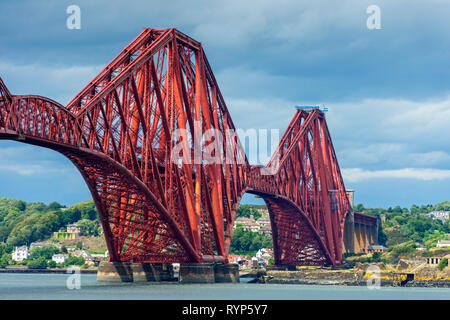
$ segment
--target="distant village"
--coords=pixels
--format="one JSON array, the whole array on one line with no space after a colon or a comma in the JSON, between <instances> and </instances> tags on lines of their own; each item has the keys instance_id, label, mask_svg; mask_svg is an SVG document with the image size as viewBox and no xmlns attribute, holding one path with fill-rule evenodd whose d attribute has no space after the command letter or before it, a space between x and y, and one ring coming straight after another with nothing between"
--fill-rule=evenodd
<instances>
[{"instance_id":1,"label":"distant village","mask_svg":"<svg viewBox=\"0 0 450 320\"><path fill-rule=\"evenodd\" d=\"M46 241L38 242L34 242L29 245L24 245L19 247L15 247L11 255L13 261L20 262L29 258L33 249L51 246L58 248L62 252L53 254L50 260L55 261L56 267L61 266L65 263L70 256L82 258L84 259L84 264L89 267L92 266L96 266L102 261L107 260L108 256L108 252L107 250L103 253L97 254L91 253L86 250L74 247L65 247L57 242L58 239L80 239L83 229L74 224L68 224L65 231L54 232L53 237Z\"/></svg>"},{"instance_id":2,"label":"distant village","mask_svg":"<svg viewBox=\"0 0 450 320\"><path fill-rule=\"evenodd\" d=\"M272 236L270 217L267 209L258 208L257 210L261 215L260 219L255 219L253 215L250 215L250 217L238 217L235 221L233 228L242 227L243 230L247 231L256 232L262 234L268 235ZM241 269L249 269L262 267L263 268L270 264L271 261L273 261L273 250L269 248L261 248L256 252L255 256L251 256L237 255L230 254L229 257L231 263L237 263Z\"/></svg>"},{"instance_id":3,"label":"distant village","mask_svg":"<svg viewBox=\"0 0 450 320\"><path fill-rule=\"evenodd\" d=\"M89 267L97 267L99 263L108 259L108 253L107 249L103 254L97 253L98 254L91 253L87 250L71 247L66 248L59 244L58 240L66 239L75 240L80 238L83 230L75 224L68 224L65 229L58 232L54 232L52 238L46 241L38 242L34 242L28 245L17 247L12 251L12 260L15 262L23 262L29 258L33 249L48 246L53 246L59 249L61 252L53 254L51 259L56 265L56 267L63 267L69 256L79 257L84 259L85 265ZM269 248L260 248L254 256L236 255L229 255L230 262L238 264L241 269L249 269L265 267L270 264L271 258L273 261L273 250ZM244 217L240 217L236 219L233 230L238 226L248 231L271 235L270 217L267 210L263 209L257 209L261 216L258 220L251 216L250 218Z\"/></svg>"},{"instance_id":4,"label":"distant village","mask_svg":"<svg viewBox=\"0 0 450 320\"><path fill-rule=\"evenodd\" d=\"M261 215L260 219L255 220L254 216L252 214L249 218L245 217L238 217L235 222L233 229L240 225L243 229L268 235L272 235L271 227L270 222L270 217L267 209L256 209Z\"/></svg>"},{"instance_id":5,"label":"distant village","mask_svg":"<svg viewBox=\"0 0 450 320\"><path fill-rule=\"evenodd\" d=\"M69 256L84 258L84 264L88 267L96 267L100 262L108 259L108 251L106 250L102 253L91 253L87 250L75 247L65 247L57 242L66 239L74 240L79 239L83 231L80 227L75 224L68 224L65 229L54 233L51 239L41 242L34 242L28 245L17 247L12 251L12 261L19 262L29 259L32 249L47 246L54 246L61 251L52 255L51 259L57 267L62 267L67 260ZM231 263L237 263L241 269L247 269L264 268L272 263L274 258L273 250L269 248L260 248L254 256L230 254L229 257ZM252 214L250 217L238 217L235 222L233 229L242 228L243 230L272 236L270 217L267 209L259 208L257 210L261 216L256 220ZM450 211L432 211L425 216L445 222L449 219ZM379 245L370 245L369 247L360 249L362 253L386 252L386 247ZM438 240L436 246L437 248L450 246L450 241L446 240ZM434 258L428 258L427 264L434 264L440 262ZM417 250L425 250L424 246L417 244ZM382 221L385 216L381 216Z\"/></svg>"}]
</instances>

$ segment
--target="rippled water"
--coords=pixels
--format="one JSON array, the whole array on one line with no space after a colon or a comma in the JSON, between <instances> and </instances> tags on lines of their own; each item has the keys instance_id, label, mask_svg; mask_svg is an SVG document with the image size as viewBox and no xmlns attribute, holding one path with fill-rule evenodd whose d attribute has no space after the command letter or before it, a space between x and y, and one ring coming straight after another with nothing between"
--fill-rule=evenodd
<instances>
[{"instance_id":1,"label":"rippled water","mask_svg":"<svg viewBox=\"0 0 450 320\"><path fill-rule=\"evenodd\" d=\"M92 274L81 275L81 289L67 289L66 282L70 275L62 274L22 274L2 273L0 277L0 299L134 299L148 299L153 300L162 299L166 300L175 299L237 300L242 299L256 300L263 299L365 299L450 299L450 288L418 288L384 287L372 290L365 287L355 287L320 285L288 285L266 284L195 284L161 283L102 283L96 282L96 275Z\"/></svg>"}]
</instances>

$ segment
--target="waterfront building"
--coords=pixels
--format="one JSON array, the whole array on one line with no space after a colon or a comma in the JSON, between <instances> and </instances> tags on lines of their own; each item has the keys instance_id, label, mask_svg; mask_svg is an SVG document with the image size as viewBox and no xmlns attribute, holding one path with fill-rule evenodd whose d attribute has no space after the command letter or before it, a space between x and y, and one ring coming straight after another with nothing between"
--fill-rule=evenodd
<instances>
[{"instance_id":1,"label":"waterfront building","mask_svg":"<svg viewBox=\"0 0 450 320\"><path fill-rule=\"evenodd\" d=\"M12 260L17 261L15 262L22 261L28 258L29 254L29 251L27 246L25 244L24 246L18 247L16 247L14 251L12 253Z\"/></svg>"},{"instance_id":2,"label":"waterfront building","mask_svg":"<svg viewBox=\"0 0 450 320\"><path fill-rule=\"evenodd\" d=\"M92 257L90 253L85 250L77 249L72 252L72 255L78 257L83 257L85 260L88 259L92 260Z\"/></svg>"},{"instance_id":3,"label":"waterfront building","mask_svg":"<svg viewBox=\"0 0 450 320\"><path fill-rule=\"evenodd\" d=\"M447 256L442 256L428 257L427 260L427 265L432 265L436 266L440 264L441 261L444 257L448 259L448 260L450 259L450 255L445 255Z\"/></svg>"},{"instance_id":4,"label":"waterfront building","mask_svg":"<svg viewBox=\"0 0 450 320\"><path fill-rule=\"evenodd\" d=\"M258 261L258 263L259 265L264 267L268 265L269 264L269 260L273 258L273 252L271 249L265 248L263 248L259 250L258 251L255 255L255 257Z\"/></svg>"},{"instance_id":5,"label":"waterfront building","mask_svg":"<svg viewBox=\"0 0 450 320\"><path fill-rule=\"evenodd\" d=\"M52 256L52 260L56 262L57 264L64 263L66 259L66 256L63 254L55 254Z\"/></svg>"},{"instance_id":6,"label":"waterfront building","mask_svg":"<svg viewBox=\"0 0 450 320\"><path fill-rule=\"evenodd\" d=\"M105 256L105 254L91 254L91 256L94 260L97 264L97 262L106 261Z\"/></svg>"},{"instance_id":7,"label":"waterfront building","mask_svg":"<svg viewBox=\"0 0 450 320\"><path fill-rule=\"evenodd\" d=\"M366 248L364 248L362 249L363 253L367 253L382 252L386 252L387 250L387 248L381 245L370 245Z\"/></svg>"}]
</instances>

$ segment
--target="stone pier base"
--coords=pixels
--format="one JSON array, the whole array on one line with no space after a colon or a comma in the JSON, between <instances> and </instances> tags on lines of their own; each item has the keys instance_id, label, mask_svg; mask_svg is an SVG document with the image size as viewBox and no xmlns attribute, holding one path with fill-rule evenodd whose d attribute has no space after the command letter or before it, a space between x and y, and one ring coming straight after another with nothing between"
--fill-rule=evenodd
<instances>
[{"instance_id":1,"label":"stone pier base","mask_svg":"<svg viewBox=\"0 0 450 320\"><path fill-rule=\"evenodd\" d=\"M174 279L173 268L172 264L166 263L132 263L132 267L133 279L134 282L165 281L170 281Z\"/></svg>"},{"instance_id":2,"label":"stone pier base","mask_svg":"<svg viewBox=\"0 0 450 320\"><path fill-rule=\"evenodd\" d=\"M181 263L179 273L179 283L215 283L214 263Z\"/></svg>"},{"instance_id":3,"label":"stone pier base","mask_svg":"<svg viewBox=\"0 0 450 320\"><path fill-rule=\"evenodd\" d=\"M162 263L141 263L119 262L101 262L99 265L97 275L97 281L102 282L138 282L161 281L170 281L174 279L173 268L172 264Z\"/></svg>"},{"instance_id":4,"label":"stone pier base","mask_svg":"<svg viewBox=\"0 0 450 320\"><path fill-rule=\"evenodd\" d=\"M214 270L215 282L218 283L238 283L240 282L239 275L239 268L238 264L216 264Z\"/></svg>"},{"instance_id":5,"label":"stone pier base","mask_svg":"<svg viewBox=\"0 0 450 320\"><path fill-rule=\"evenodd\" d=\"M98 269L97 276L97 281L102 282L133 282L132 264L128 262L100 262Z\"/></svg>"},{"instance_id":6,"label":"stone pier base","mask_svg":"<svg viewBox=\"0 0 450 320\"><path fill-rule=\"evenodd\" d=\"M174 280L174 273L172 264L164 263L142 263L120 262L100 262L97 274L97 281L102 282L149 282L170 281ZM239 268L237 264L205 263L181 263L180 266L178 279L179 283L239 283Z\"/></svg>"}]
</instances>

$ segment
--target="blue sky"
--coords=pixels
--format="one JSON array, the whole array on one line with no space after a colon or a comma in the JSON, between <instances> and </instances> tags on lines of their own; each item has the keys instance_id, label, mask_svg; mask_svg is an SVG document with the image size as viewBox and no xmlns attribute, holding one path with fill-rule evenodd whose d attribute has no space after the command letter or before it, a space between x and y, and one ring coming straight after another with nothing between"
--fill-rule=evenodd
<instances>
[{"instance_id":1,"label":"blue sky","mask_svg":"<svg viewBox=\"0 0 450 320\"><path fill-rule=\"evenodd\" d=\"M450 11L450 2L442 0L350 1L188 1L107 1L55 0L51 1L0 1L0 75L12 93L44 95L65 104L95 76L113 57L145 27L162 28L175 27L202 43L236 126L240 128L279 128L282 133L295 112L294 105L326 105L329 109L327 120L347 189L355 189L355 200L369 207L406 206L433 203L450 199L450 87L450 21L447 16ZM90 198L90 194L80 175L67 159L55 152L15 142L0 141L0 196L47 202L55 200L67 205ZM66 29L66 8L73 3L81 7L81 30ZM369 30L366 26L366 8L374 3L381 8L381 30Z\"/></svg>"}]
</instances>

